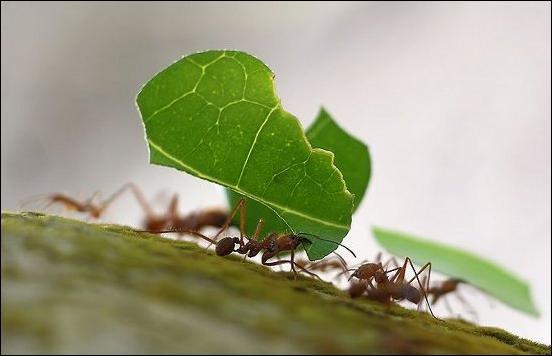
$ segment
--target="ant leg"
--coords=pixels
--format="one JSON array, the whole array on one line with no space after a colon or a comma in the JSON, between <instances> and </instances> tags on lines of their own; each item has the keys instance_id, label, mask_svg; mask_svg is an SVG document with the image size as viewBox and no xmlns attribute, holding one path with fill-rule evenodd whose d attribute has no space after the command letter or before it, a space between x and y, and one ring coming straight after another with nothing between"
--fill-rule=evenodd
<instances>
[{"instance_id":1,"label":"ant leg","mask_svg":"<svg viewBox=\"0 0 552 356\"><path fill-rule=\"evenodd\" d=\"M83 204L74 199L69 197L62 194L54 194L49 197L50 201L46 206L46 209L52 205L56 203L60 203L61 204L68 210L74 210L80 212L85 212L86 206Z\"/></svg>"},{"instance_id":2,"label":"ant leg","mask_svg":"<svg viewBox=\"0 0 552 356\"><path fill-rule=\"evenodd\" d=\"M206 236L195 230L177 228L177 229L155 230L139 230L133 229L134 232L143 233L143 232L150 233L158 234L167 233L179 233L177 234L185 233L193 235L202 239L205 240L211 244L216 244L216 241Z\"/></svg>"},{"instance_id":3,"label":"ant leg","mask_svg":"<svg viewBox=\"0 0 552 356\"><path fill-rule=\"evenodd\" d=\"M452 308L446 296L443 296L442 301L443 299L443 304L444 302L446 309L447 307L447 310L451 316L453 316L453 312L454 313Z\"/></svg>"},{"instance_id":4,"label":"ant leg","mask_svg":"<svg viewBox=\"0 0 552 356\"><path fill-rule=\"evenodd\" d=\"M400 267L400 265L397 260L395 256L392 256L384 263L383 264L384 269L389 263L393 263L394 267ZM383 261L382 256L383 258L383 254L382 252L378 252L378 253L376 256L375 261L376 263L380 263Z\"/></svg>"},{"instance_id":5,"label":"ant leg","mask_svg":"<svg viewBox=\"0 0 552 356\"><path fill-rule=\"evenodd\" d=\"M236 205L233 209L220 229L217 233L213 238L213 241L217 241L219 235L227 229L230 225L235 215L236 215L239 209L240 213L240 240L243 241L244 230L245 220L245 206L246 202L243 197ZM207 246L208 247L211 245Z\"/></svg>"},{"instance_id":6,"label":"ant leg","mask_svg":"<svg viewBox=\"0 0 552 356\"><path fill-rule=\"evenodd\" d=\"M141 190L133 183L127 183L127 184L123 186L120 190L126 189L126 188L130 189L132 193L138 202L142 209L146 215L146 218L149 219L153 218L155 215L150 205L145 198Z\"/></svg>"},{"instance_id":7,"label":"ant leg","mask_svg":"<svg viewBox=\"0 0 552 356\"><path fill-rule=\"evenodd\" d=\"M390 282L394 283L403 282L404 280L405 275L407 267L407 263L409 259L407 256L402 267L398 267L396 272L390 280ZM414 272L416 273L415 269Z\"/></svg>"},{"instance_id":8,"label":"ant leg","mask_svg":"<svg viewBox=\"0 0 552 356\"><path fill-rule=\"evenodd\" d=\"M259 237L261 231L264 223L264 219L262 218L260 218L255 231L252 237L252 239L257 241Z\"/></svg>"},{"instance_id":9,"label":"ant leg","mask_svg":"<svg viewBox=\"0 0 552 356\"><path fill-rule=\"evenodd\" d=\"M415 269L413 264L409 257L406 257L405 262L406 264L407 260L415 274L415 276L412 280L415 278L417 281L421 290L429 310L431 314L435 319L440 320L442 320L435 316L431 308L430 304L428 300L426 291L423 286L418 277L419 273L420 273L425 269L429 267L428 279L428 283L429 283L429 279L431 268L431 262L426 263L420 270L419 272L416 272L416 269Z\"/></svg>"},{"instance_id":10,"label":"ant leg","mask_svg":"<svg viewBox=\"0 0 552 356\"><path fill-rule=\"evenodd\" d=\"M373 289L377 289L377 287L373 285L372 281L373 277L370 277L370 278L366 280L368 285Z\"/></svg>"},{"instance_id":11,"label":"ant leg","mask_svg":"<svg viewBox=\"0 0 552 356\"><path fill-rule=\"evenodd\" d=\"M428 262L421 269L416 272L415 268L414 270L415 276L406 283L410 284L415 279L417 279L420 274L427 268L428 270L428 275L423 278L422 280L424 281L421 286L423 288L424 283L426 285L425 290L429 290L429 284L431 273L431 264L432 263ZM412 263L410 259L408 259L412 267L413 269Z\"/></svg>"},{"instance_id":12,"label":"ant leg","mask_svg":"<svg viewBox=\"0 0 552 356\"><path fill-rule=\"evenodd\" d=\"M478 316L475 310L471 304L462 296L458 290L457 290L455 294L458 300L462 303L467 312L474 316L476 322L478 322Z\"/></svg>"},{"instance_id":13,"label":"ant leg","mask_svg":"<svg viewBox=\"0 0 552 356\"><path fill-rule=\"evenodd\" d=\"M94 204L94 200L97 196L98 200L100 206L101 204L101 195L102 197L101 191L97 190L87 199L85 200L84 205L89 206L93 206Z\"/></svg>"},{"instance_id":14,"label":"ant leg","mask_svg":"<svg viewBox=\"0 0 552 356\"><path fill-rule=\"evenodd\" d=\"M189 230L178 229L174 230L170 230L154 231L153 233L157 234L164 233L185 233L189 234L194 235L205 240L211 244L216 244L216 242L212 239L204 235L199 232L194 230ZM145 230L134 230L135 232L139 232L139 233L143 232L152 233L151 231Z\"/></svg>"},{"instance_id":15,"label":"ant leg","mask_svg":"<svg viewBox=\"0 0 552 356\"><path fill-rule=\"evenodd\" d=\"M427 268L428 268L428 274L422 278L422 282L420 286L422 289L422 293L423 293L426 300L427 300L427 290L428 292L430 287L431 269L431 262L427 262L417 273L414 269L415 275L415 277L414 277L408 281L408 284L412 283L414 279L417 279L420 274ZM420 310L421 302L418 305L417 309ZM413 268L412 263L409 258L410 263ZM429 302L428 305L429 307Z\"/></svg>"},{"instance_id":16,"label":"ant leg","mask_svg":"<svg viewBox=\"0 0 552 356\"><path fill-rule=\"evenodd\" d=\"M383 265L384 270L390 263L392 263L394 267L400 267L400 265L395 257L393 256L394 257L390 257Z\"/></svg>"},{"instance_id":17,"label":"ant leg","mask_svg":"<svg viewBox=\"0 0 552 356\"><path fill-rule=\"evenodd\" d=\"M264 223L264 219L262 218L260 218L255 231L254 234L251 239L250 239L245 235L245 237L249 240L253 240L257 241L261 231ZM240 239L240 247L242 247L245 245L243 240L244 234L241 234ZM242 261L243 262L245 261L247 257L247 253L245 253L243 258ZM240 220L243 216L244 215L240 215ZM241 232L241 227L240 230Z\"/></svg>"},{"instance_id":18,"label":"ant leg","mask_svg":"<svg viewBox=\"0 0 552 356\"><path fill-rule=\"evenodd\" d=\"M102 203L100 203L97 209L98 215L98 216L102 214L117 198L129 188L134 189L139 189L135 187L134 187L133 183L127 183L117 190ZM92 200L93 200L97 193L94 193L91 198L87 201L87 204L92 204Z\"/></svg>"},{"instance_id":19,"label":"ant leg","mask_svg":"<svg viewBox=\"0 0 552 356\"><path fill-rule=\"evenodd\" d=\"M169 218L170 221L176 221L178 218L178 195L176 194L174 194L169 204L168 210L167 211Z\"/></svg>"},{"instance_id":20,"label":"ant leg","mask_svg":"<svg viewBox=\"0 0 552 356\"><path fill-rule=\"evenodd\" d=\"M277 255L275 256L278 262L282 261L281 260L279 256L280 255ZM279 264L278 267L279 267L279 271L282 272L283 272L283 270L281 264Z\"/></svg>"},{"instance_id":21,"label":"ant leg","mask_svg":"<svg viewBox=\"0 0 552 356\"><path fill-rule=\"evenodd\" d=\"M293 271L294 275L294 279L297 279L297 273L295 269L296 262L295 264L294 260L294 256L295 250L291 250L290 261L291 259L291 270Z\"/></svg>"},{"instance_id":22,"label":"ant leg","mask_svg":"<svg viewBox=\"0 0 552 356\"><path fill-rule=\"evenodd\" d=\"M299 265L289 260L284 260L280 261L270 262L265 262L264 265L269 266L273 266L280 265L286 263L292 263L303 272L304 272L320 280L322 280L319 276L314 273L311 272Z\"/></svg>"},{"instance_id":23,"label":"ant leg","mask_svg":"<svg viewBox=\"0 0 552 356\"><path fill-rule=\"evenodd\" d=\"M426 285L426 291L430 290L429 289L429 280L428 276L424 276L422 279L422 285ZM417 311L420 311L422 307L423 303L423 302L421 299L417 306Z\"/></svg>"},{"instance_id":24,"label":"ant leg","mask_svg":"<svg viewBox=\"0 0 552 356\"><path fill-rule=\"evenodd\" d=\"M334 251L333 252L337 257L340 263L343 268L343 270L346 270L347 268L348 267L346 262L342 256L338 253Z\"/></svg>"}]
</instances>

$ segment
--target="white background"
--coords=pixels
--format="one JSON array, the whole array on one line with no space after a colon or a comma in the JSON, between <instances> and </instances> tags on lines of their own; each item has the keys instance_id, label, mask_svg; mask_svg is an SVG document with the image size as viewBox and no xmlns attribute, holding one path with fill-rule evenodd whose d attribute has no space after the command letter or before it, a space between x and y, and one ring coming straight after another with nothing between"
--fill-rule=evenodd
<instances>
[{"instance_id":1,"label":"white background","mask_svg":"<svg viewBox=\"0 0 552 356\"><path fill-rule=\"evenodd\" d=\"M550 344L551 158L550 3L429 3L220 4L128 4L18 4L2 2L1 129L1 210L17 210L23 200L33 195L59 191L86 196L99 189L106 195L128 181L137 182L151 198L161 191L181 193L184 211L224 203L226 198L219 187L169 169L149 165L141 122L133 101L141 85L155 73L183 55L199 50L224 48L245 50L264 60L277 74L277 88L285 108L300 118L308 126L322 103L342 126L369 144L374 162L373 176L365 201L357 213L347 243L367 259L379 250L368 230L374 224L414 233L468 249L502 264L529 281L542 316L537 320L497 304L491 308L487 300L468 288L463 293L472 299L482 324L502 327L523 336ZM130 198L119 201L112 209L108 220L137 225L141 212Z\"/></svg>"}]
</instances>

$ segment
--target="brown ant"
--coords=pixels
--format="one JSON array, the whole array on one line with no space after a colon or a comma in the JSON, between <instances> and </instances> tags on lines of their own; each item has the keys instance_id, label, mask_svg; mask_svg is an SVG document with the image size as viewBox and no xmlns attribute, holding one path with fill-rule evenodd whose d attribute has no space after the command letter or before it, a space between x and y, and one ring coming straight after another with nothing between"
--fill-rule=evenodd
<instances>
[{"instance_id":1,"label":"brown ant","mask_svg":"<svg viewBox=\"0 0 552 356\"><path fill-rule=\"evenodd\" d=\"M434 304L443 296L456 291L459 284L463 282L462 280L458 279L451 278L438 283L431 287L427 291L428 295L432 296L432 304Z\"/></svg>"},{"instance_id":2,"label":"brown ant","mask_svg":"<svg viewBox=\"0 0 552 356\"><path fill-rule=\"evenodd\" d=\"M163 231L155 231L169 233L173 232L190 233L199 237L215 245L215 251L218 256L226 256L234 252L244 255L244 260L248 257L254 257L262 252L261 259L262 264L268 266L274 266L289 263L296 279L297 274L296 267L302 271L319 279L321 279L316 275L294 261L295 251L300 245L311 243L305 236L311 236L344 247L356 257L353 251L340 243L304 233L292 234L279 234L272 232L262 240L259 240L259 236L265 221L261 218L258 223L254 233L251 238L245 235L245 207L246 203L245 199L241 199L232 211L221 228L213 238L209 238L198 232L187 229L171 229ZM218 237L229 227L232 220L239 210L240 214L240 237L224 237L217 241ZM276 257L283 251L290 251L290 260L282 260L271 262L269 260Z\"/></svg>"},{"instance_id":3,"label":"brown ant","mask_svg":"<svg viewBox=\"0 0 552 356\"><path fill-rule=\"evenodd\" d=\"M427 293L431 271L431 263L429 262L417 271L414 267L409 257L406 257L403 265L386 271L382 262L374 263L366 263L357 268L349 278L349 280L355 277L360 281L350 285L349 292L350 296L354 298L359 297L365 293L370 299L378 301L382 303L388 304L393 300L401 301L406 300L420 307L422 300L425 300L431 314L434 318L438 319L433 313L429 302L427 298ZM427 284L425 288L418 277L427 268L428 272ZM405 275L408 266L411 267L415 275L409 281L405 281ZM419 290L410 284L416 279L420 287ZM390 279L387 275L392 272L396 272ZM372 284L372 280L376 281L376 285Z\"/></svg>"},{"instance_id":4,"label":"brown ant","mask_svg":"<svg viewBox=\"0 0 552 356\"><path fill-rule=\"evenodd\" d=\"M130 190L142 208L146 216L143 221L144 228L153 232L159 232L167 229L190 230L197 231L206 226L221 227L227 219L227 215L226 211L219 209L212 209L199 212L194 212L184 216L179 216L178 211L178 196L175 194L172 198L167 209L166 213L161 215L155 214L139 189L134 183L127 183L111 195L108 199L99 203L94 203L95 194L90 198L82 202L60 193L56 193L49 196L49 205L54 204L61 204L67 209L89 214L93 219L99 219L106 209L125 191Z\"/></svg>"},{"instance_id":5,"label":"brown ant","mask_svg":"<svg viewBox=\"0 0 552 356\"><path fill-rule=\"evenodd\" d=\"M463 279L451 278L437 283L427 289L427 293L431 298L431 304L434 305L438 302L437 301L442 299L446 307L450 314L453 313L452 309L446 298L446 296L453 293L456 297L464 306L468 312L474 316L477 321L477 314L473 308L462 295L458 292L458 285L466 283Z\"/></svg>"}]
</instances>

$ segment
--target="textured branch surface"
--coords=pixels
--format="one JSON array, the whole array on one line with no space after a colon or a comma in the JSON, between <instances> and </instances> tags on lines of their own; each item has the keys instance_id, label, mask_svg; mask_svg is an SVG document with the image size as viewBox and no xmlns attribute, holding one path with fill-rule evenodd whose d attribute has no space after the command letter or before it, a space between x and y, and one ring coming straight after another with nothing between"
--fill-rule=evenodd
<instances>
[{"instance_id":1,"label":"textured branch surface","mask_svg":"<svg viewBox=\"0 0 552 356\"><path fill-rule=\"evenodd\" d=\"M505 354L528 353L550 354L550 348L512 335L500 329L480 327L459 320L435 321L430 316L396 306L388 308L368 301L354 301L330 284L304 278L295 281L286 273L277 273L252 263L243 263L237 258L220 258L192 243L171 241L149 234L138 234L125 227L109 225L97 225L56 217L31 213L14 214L2 213L2 353L346 353L476 353Z\"/></svg>"}]
</instances>

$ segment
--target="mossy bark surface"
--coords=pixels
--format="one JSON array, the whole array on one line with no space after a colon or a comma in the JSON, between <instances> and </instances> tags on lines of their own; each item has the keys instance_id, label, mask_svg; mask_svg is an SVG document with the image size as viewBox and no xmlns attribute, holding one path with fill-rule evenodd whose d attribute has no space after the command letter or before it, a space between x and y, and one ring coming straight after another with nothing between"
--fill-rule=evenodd
<instances>
[{"instance_id":1,"label":"mossy bark surface","mask_svg":"<svg viewBox=\"0 0 552 356\"><path fill-rule=\"evenodd\" d=\"M388 307L365 300L353 300L330 284L304 277L294 280L290 274L273 272L262 266L233 257L221 258L193 243L170 240L146 233L137 233L126 227L109 225L99 225L34 213L2 213L2 353L256 353L260 354L285 353L387 353L550 354L550 347L519 338L499 329L482 327L458 320L438 321L426 314L408 310L396 305Z\"/></svg>"}]
</instances>

